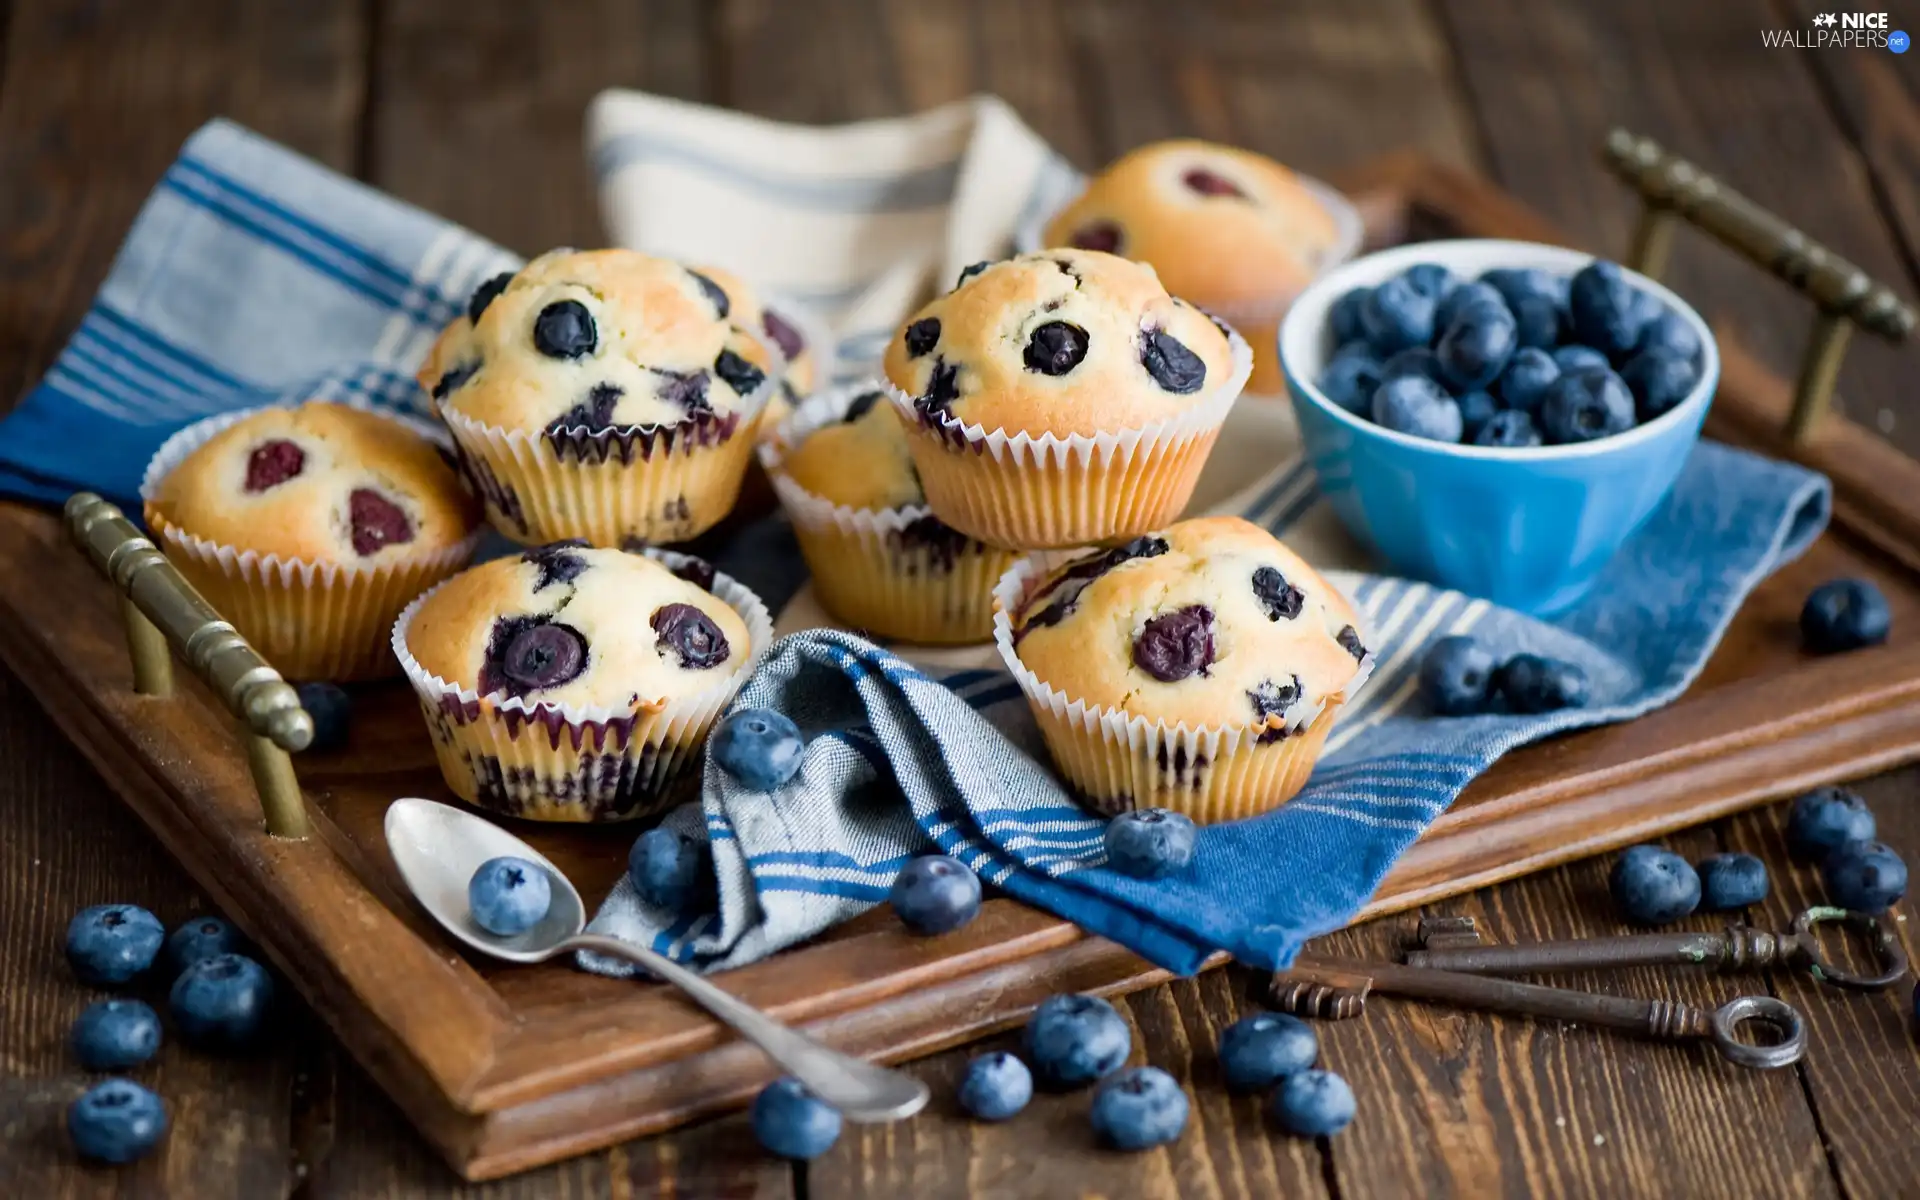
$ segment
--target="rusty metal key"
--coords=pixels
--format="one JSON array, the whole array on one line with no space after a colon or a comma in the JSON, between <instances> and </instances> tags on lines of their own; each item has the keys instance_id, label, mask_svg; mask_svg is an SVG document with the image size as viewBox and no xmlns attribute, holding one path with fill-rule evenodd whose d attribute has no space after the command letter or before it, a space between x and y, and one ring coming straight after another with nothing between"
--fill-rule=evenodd
<instances>
[{"instance_id":1,"label":"rusty metal key","mask_svg":"<svg viewBox=\"0 0 1920 1200\"><path fill-rule=\"evenodd\" d=\"M1799 1011L1771 996L1744 996L1713 1010L1682 1002L1613 996L1404 964L1355 961L1302 954L1291 969L1275 973L1272 996L1277 1007L1297 1015L1340 1019L1359 1015L1370 993L1433 1001L1452 1006L1621 1029L1662 1040L1711 1039L1720 1055L1736 1065L1759 1069L1777 1069L1798 1061L1805 1050L1805 1023ZM1771 1027L1780 1040L1763 1046L1739 1040L1738 1027L1752 1020Z\"/></svg>"}]
</instances>

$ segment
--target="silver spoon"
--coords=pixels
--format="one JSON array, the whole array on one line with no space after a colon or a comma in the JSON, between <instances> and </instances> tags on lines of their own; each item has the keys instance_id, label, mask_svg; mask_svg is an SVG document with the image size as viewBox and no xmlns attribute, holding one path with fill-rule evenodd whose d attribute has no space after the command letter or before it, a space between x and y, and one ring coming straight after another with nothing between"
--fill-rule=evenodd
<instances>
[{"instance_id":1,"label":"silver spoon","mask_svg":"<svg viewBox=\"0 0 1920 1200\"><path fill-rule=\"evenodd\" d=\"M385 836L401 875L422 906L452 934L473 948L506 961L530 964L582 949L631 960L684 992L707 1011L761 1049L816 1096L855 1122L880 1122L910 1117L928 1103L929 1088L913 1076L837 1052L767 1016L694 972L649 949L612 938L584 933L585 911L578 892L557 868L523 841L481 817L452 806L416 797L393 801L385 817ZM472 873L488 859L511 855L537 864L549 874L552 898L547 916L531 930L510 938L483 931L471 918L467 890Z\"/></svg>"}]
</instances>

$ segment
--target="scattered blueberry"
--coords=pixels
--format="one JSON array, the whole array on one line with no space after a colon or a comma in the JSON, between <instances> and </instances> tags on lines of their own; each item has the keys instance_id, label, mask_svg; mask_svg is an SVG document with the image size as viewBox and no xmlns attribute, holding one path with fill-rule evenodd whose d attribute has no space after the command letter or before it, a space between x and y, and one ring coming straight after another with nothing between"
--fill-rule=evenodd
<instances>
[{"instance_id":1,"label":"scattered blueberry","mask_svg":"<svg viewBox=\"0 0 1920 1200\"><path fill-rule=\"evenodd\" d=\"M711 848L707 842L668 828L658 826L639 835L628 855L628 877L636 892L646 903L679 914L691 910L697 901L707 900L715 882L711 861Z\"/></svg>"},{"instance_id":2,"label":"scattered blueberry","mask_svg":"<svg viewBox=\"0 0 1920 1200\"><path fill-rule=\"evenodd\" d=\"M1769 890L1769 881L1765 863L1754 855L1743 853L1722 853L1705 858L1696 866L1701 882L1701 908L1707 911L1730 911L1757 904L1764 900Z\"/></svg>"},{"instance_id":3,"label":"scattered blueberry","mask_svg":"<svg viewBox=\"0 0 1920 1200\"><path fill-rule=\"evenodd\" d=\"M1651 421L1677 406L1691 394L1700 377L1691 359L1675 358L1659 350L1642 350L1631 358L1621 369L1620 376L1634 396L1637 418L1642 422Z\"/></svg>"},{"instance_id":4,"label":"scattered blueberry","mask_svg":"<svg viewBox=\"0 0 1920 1200\"><path fill-rule=\"evenodd\" d=\"M1318 381L1319 388L1335 405L1349 412L1364 416L1370 411L1372 395L1381 382L1381 364L1368 353L1350 354L1337 354L1326 367Z\"/></svg>"},{"instance_id":5,"label":"scattered blueberry","mask_svg":"<svg viewBox=\"0 0 1920 1200\"><path fill-rule=\"evenodd\" d=\"M764 1148L780 1157L797 1160L810 1160L824 1153L836 1143L842 1128L841 1114L811 1093L792 1077L782 1077L762 1089L751 1106L750 1119L756 1137Z\"/></svg>"},{"instance_id":6,"label":"scattered blueberry","mask_svg":"<svg viewBox=\"0 0 1920 1200\"><path fill-rule=\"evenodd\" d=\"M1190 1107L1188 1097L1175 1079L1161 1068L1142 1066L1121 1071L1105 1079L1095 1093L1089 1114L1094 1130L1105 1143L1121 1150L1139 1150L1176 1141L1186 1124Z\"/></svg>"},{"instance_id":7,"label":"scattered blueberry","mask_svg":"<svg viewBox=\"0 0 1920 1200\"><path fill-rule=\"evenodd\" d=\"M1907 868L1899 855L1882 843L1858 841L1848 843L1831 854L1822 865L1822 876L1828 897L1833 903L1851 911L1873 914L1884 912L1904 895L1908 879Z\"/></svg>"},{"instance_id":8,"label":"scattered blueberry","mask_svg":"<svg viewBox=\"0 0 1920 1200\"><path fill-rule=\"evenodd\" d=\"M260 1033L270 1012L274 989L271 978L260 964L242 955L221 953L188 966L175 981L169 994L169 1014L183 1040L196 1048L210 1050L240 1050L250 1045Z\"/></svg>"},{"instance_id":9,"label":"scattered blueberry","mask_svg":"<svg viewBox=\"0 0 1920 1200\"><path fill-rule=\"evenodd\" d=\"M1463 314L1472 309L1492 310L1511 316L1507 302L1495 288L1483 281L1475 281L1456 286L1445 294L1435 308L1435 328L1443 331L1453 326Z\"/></svg>"},{"instance_id":10,"label":"scattered blueberry","mask_svg":"<svg viewBox=\"0 0 1920 1200\"><path fill-rule=\"evenodd\" d=\"M1637 845L1624 852L1611 869L1608 884L1614 902L1628 920L1642 925L1653 926L1668 924L1695 911L1701 901L1702 885L1699 873L1680 856L1657 846Z\"/></svg>"},{"instance_id":11,"label":"scattered blueberry","mask_svg":"<svg viewBox=\"0 0 1920 1200\"><path fill-rule=\"evenodd\" d=\"M1407 268L1402 277L1418 292L1438 301L1459 284L1457 278L1446 266L1433 263L1423 263Z\"/></svg>"},{"instance_id":12,"label":"scattered blueberry","mask_svg":"<svg viewBox=\"0 0 1920 1200\"><path fill-rule=\"evenodd\" d=\"M1442 386L1446 386L1438 359L1432 350L1421 345L1397 352L1382 362L1379 371L1379 381L1383 383L1393 379L1408 376L1422 377Z\"/></svg>"},{"instance_id":13,"label":"scattered blueberry","mask_svg":"<svg viewBox=\"0 0 1920 1200\"><path fill-rule=\"evenodd\" d=\"M1511 310L1515 321L1517 343L1520 347L1550 350L1556 346L1564 332L1564 318L1561 306L1547 298L1528 296L1516 301Z\"/></svg>"},{"instance_id":14,"label":"scattered blueberry","mask_svg":"<svg viewBox=\"0 0 1920 1200\"><path fill-rule=\"evenodd\" d=\"M1800 615L1800 626L1804 648L1814 654L1840 653L1886 642L1890 630L1890 610L1884 594L1872 583L1863 579L1836 579L1820 585L1808 595Z\"/></svg>"},{"instance_id":15,"label":"scattered blueberry","mask_svg":"<svg viewBox=\"0 0 1920 1200\"><path fill-rule=\"evenodd\" d=\"M1577 664L1530 654L1520 654L1509 659L1499 667L1494 676L1494 689L1505 698L1510 709L1519 713L1536 714L1585 705L1589 694L1589 684L1585 671Z\"/></svg>"},{"instance_id":16,"label":"scattered blueberry","mask_svg":"<svg viewBox=\"0 0 1920 1200\"><path fill-rule=\"evenodd\" d=\"M1161 808L1148 808L1121 813L1109 821L1104 836L1107 864L1121 873L1141 879L1157 879L1184 870L1192 861L1197 833L1195 823L1185 815Z\"/></svg>"},{"instance_id":17,"label":"scattered blueberry","mask_svg":"<svg viewBox=\"0 0 1920 1200\"><path fill-rule=\"evenodd\" d=\"M1477 441L1481 433L1500 411L1500 404L1491 394L1483 390L1472 390L1458 395L1457 402L1462 418L1464 440L1471 442Z\"/></svg>"},{"instance_id":18,"label":"scattered blueberry","mask_svg":"<svg viewBox=\"0 0 1920 1200\"><path fill-rule=\"evenodd\" d=\"M324 753L340 749L346 744L352 716L352 701L347 692L336 684L323 682L310 682L297 685L296 691L301 704L313 721L314 733L308 750Z\"/></svg>"},{"instance_id":19,"label":"scattered blueberry","mask_svg":"<svg viewBox=\"0 0 1920 1200\"><path fill-rule=\"evenodd\" d=\"M1033 1077L1026 1064L1018 1057L1008 1052L998 1051L979 1055L970 1061L958 1093L958 1100L963 1109L976 1118L991 1121L1004 1121L1026 1108L1033 1094Z\"/></svg>"},{"instance_id":20,"label":"scattered blueberry","mask_svg":"<svg viewBox=\"0 0 1920 1200\"><path fill-rule=\"evenodd\" d=\"M1549 441L1564 445L1574 442L1589 442L1633 429L1633 394L1613 371L1567 371L1553 382L1540 406L1540 430Z\"/></svg>"},{"instance_id":21,"label":"scattered blueberry","mask_svg":"<svg viewBox=\"0 0 1920 1200\"><path fill-rule=\"evenodd\" d=\"M1345 1128L1355 1116L1356 1102L1350 1087L1341 1076L1325 1070L1310 1069L1288 1076L1275 1091L1270 1102L1270 1113L1287 1132L1304 1137L1332 1136Z\"/></svg>"},{"instance_id":22,"label":"scattered blueberry","mask_svg":"<svg viewBox=\"0 0 1920 1200\"><path fill-rule=\"evenodd\" d=\"M1579 342L1596 350L1615 362L1623 359L1638 343L1647 313L1642 306L1641 294L1626 277L1619 264L1604 260L1595 260L1572 277L1569 290L1569 306L1573 331Z\"/></svg>"},{"instance_id":23,"label":"scattered blueberry","mask_svg":"<svg viewBox=\"0 0 1920 1200\"><path fill-rule=\"evenodd\" d=\"M1131 1049L1131 1031L1116 1010L1106 1000L1079 994L1063 994L1050 997L1038 1006L1025 1029L1023 1046L1037 1080L1055 1090L1083 1086L1118 1069L1125 1061Z\"/></svg>"},{"instance_id":24,"label":"scattered blueberry","mask_svg":"<svg viewBox=\"0 0 1920 1200\"><path fill-rule=\"evenodd\" d=\"M748 788L757 791L774 791L788 783L800 769L805 755L805 742L797 725L783 714L771 709L755 708L735 711L723 720L712 737L710 749L716 764Z\"/></svg>"},{"instance_id":25,"label":"scattered blueberry","mask_svg":"<svg viewBox=\"0 0 1920 1200\"><path fill-rule=\"evenodd\" d=\"M1419 376L1405 376L1382 383L1374 394L1370 412L1374 421L1386 428L1413 436L1444 442L1459 442L1463 432L1463 418L1458 404L1437 383Z\"/></svg>"},{"instance_id":26,"label":"scattered blueberry","mask_svg":"<svg viewBox=\"0 0 1920 1200\"><path fill-rule=\"evenodd\" d=\"M1435 348L1435 354L1448 383L1457 389L1486 388L1497 378L1517 348L1517 331L1512 317L1503 306L1494 309L1470 308L1445 330Z\"/></svg>"},{"instance_id":27,"label":"scattered blueberry","mask_svg":"<svg viewBox=\"0 0 1920 1200\"><path fill-rule=\"evenodd\" d=\"M1473 444L1490 447L1507 448L1527 448L1543 445L1543 439L1531 416L1526 411L1509 409L1498 412L1473 437Z\"/></svg>"},{"instance_id":28,"label":"scattered blueberry","mask_svg":"<svg viewBox=\"0 0 1920 1200\"><path fill-rule=\"evenodd\" d=\"M469 907L475 923L488 932L500 936L515 936L533 928L546 916L551 903L551 884L546 870L539 865L519 857L502 856L485 861L471 876L468 887Z\"/></svg>"},{"instance_id":29,"label":"scattered blueberry","mask_svg":"<svg viewBox=\"0 0 1920 1200\"><path fill-rule=\"evenodd\" d=\"M102 1081L76 1099L67 1111L67 1128L76 1152L85 1159L112 1164L123 1164L137 1160L152 1151L167 1132L168 1120L163 1102L155 1093L129 1080L115 1078Z\"/></svg>"},{"instance_id":30,"label":"scattered blueberry","mask_svg":"<svg viewBox=\"0 0 1920 1200\"><path fill-rule=\"evenodd\" d=\"M1492 655L1476 640L1468 636L1456 635L1439 639L1427 651L1420 664L1418 679L1420 693L1431 711L1448 716L1470 715L1486 711L1497 666Z\"/></svg>"},{"instance_id":31,"label":"scattered blueberry","mask_svg":"<svg viewBox=\"0 0 1920 1200\"><path fill-rule=\"evenodd\" d=\"M91 1070L123 1070L142 1064L153 1057L161 1043L160 1019L150 1006L138 1000L115 998L94 1003L82 1011L72 1027L70 1041L76 1058L84 1068Z\"/></svg>"},{"instance_id":32,"label":"scattered blueberry","mask_svg":"<svg viewBox=\"0 0 1920 1200\"><path fill-rule=\"evenodd\" d=\"M966 925L979 913L983 891L978 878L961 860L945 855L928 855L914 859L899 873L891 887L889 898L895 913L911 932L923 936L947 933Z\"/></svg>"},{"instance_id":33,"label":"scattered blueberry","mask_svg":"<svg viewBox=\"0 0 1920 1200\"><path fill-rule=\"evenodd\" d=\"M1218 1053L1225 1081L1230 1090L1243 1091L1265 1090L1285 1077L1310 1068L1318 1057L1317 1036L1310 1025L1295 1017L1283 1013L1262 1012L1242 1018L1227 1028L1220 1038Z\"/></svg>"},{"instance_id":34,"label":"scattered blueberry","mask_svg":"<svg viewBox=\"0 0 1920 1200\"><path fill-rule=\"evenodd\" d=\"M1877 833L1877 822L1862 797L1851 791L1836 787L1823 787L1797 797L1790 812L1786 834L1789 851L1804 860L1819 862L1842 846L1854 841L1871 841Z\"/></svg>"},{"instance_id":35,"label":"scattered blueberry","mask_svg":"<svg viewBox=\"0 0 1920 1200\"><path fill-rule=\"evenodd\" d=\"M593 317L584 304L575 300L561 300L549 304L540 311L534 322L533 339L536 349L549 358L574 359L593 353L597 346L597 330Z\"/></svg>"},{"instance_id":36,"label":"scattered blueberry","mask_svg":"<svg viewBox=\"0 0 1920 1200\"><path fill-rule=\"evenodd\" d=\"M1329 324L1336 343L1342 344L1362 339L1365 335L1360 314L1370 289L1362 287L1350 290L1335 301L1329 310Z\"/></svg>"},{"instance_id":37,"label":"scattered blueberry","mask_svg":"<svg viewBox=\"0 0 1920 1200\"><path fill-rule=\"evenodd\" d=\"M1522 348L1515 353L1497 381L1496 388L1506 407L1537 415L1550 388L1562 373L1560 366L1550 354L1538 348Z\"/></svg>"},{"instance_id":38,"label":"scattered blueberry","mask_svg":"<svg viewBox=\"0 0 1920 1200\"><path fill-rule=\"evenodd\" d=\"M69 922L64 949L71 968L82 982L98 985L123 983L151 967L166 935L163 926L151 912L133 904L95 905L82 910Z\"/></svg>"},{"instance_id":39,"label":"scattered blueberry","mask_svg":"<svg viewBox=\"0 0 1920 1200\"><path fill-rule=\"evenodd\" d=\"M1558 366L1562 375L1589 369L1603 371L1611 369L1613 364L1607 361L1607 356L1590 346L1559 346L1553 353L1554 365Z\"/></svg>"},{"instance_id":40,"label":"scattered blueberry","mask_svg":"<svg viewBox=\"0 0 1920 1200\"><path fill-rule=\"evenodd\" d=\"M1368 293L1360 307L1360 323L1366 339L1379 355L1385 356L1410 347L1428 345L1433 339L1436 297L1420 292L1405 275L1387 280Z\"/></svg>"},{"instance_id":41,"label":"scattered blueberry","mask_svg":"<svg viewBox=\"0 0 1920 1200\"><path fill-rule=\"evenodd\" d=\"M1639 353L1656 352L1670 357L1688 361L1696 359L1701 350L1701 341L1693 324L1680 315L1667 309L1654 298L1658 313L1643 326L1636 349Z\"/></svg>"},{"instance_id":42,"label":"scattered blueberry","mask_svg":"<svg viewBox=\"0 0 1920 1200\"><path fill-rule=\"evenodd\" d=\"M168 964L174 974L202 959L218 954L244 952L247 948L246 939L235 926L222 917L210 915L191 919L176 928L165 943Z\"/></svg>"}]
</instances>

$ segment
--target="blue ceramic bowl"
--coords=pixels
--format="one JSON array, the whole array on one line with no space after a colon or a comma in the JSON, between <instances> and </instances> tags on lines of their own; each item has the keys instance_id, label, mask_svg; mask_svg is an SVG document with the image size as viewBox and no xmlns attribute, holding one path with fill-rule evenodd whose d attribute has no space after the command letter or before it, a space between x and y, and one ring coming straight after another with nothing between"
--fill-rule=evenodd
<instances>
[{"instance_id":1,"label":"blue ceramic bowl","mask_svg":"<svg viewBox=\"0 0 1920 1200\"><path fill-rule=\"evenodd\" d=\"M1630 271L1628 277L1694 325L1703 347L1701 381L1683 402L1657 419L1614 437L1581 444L1515 450L1436 442L1390 431L1333 404L1314 384L1334 348L1326 319L1334 301L1354 287L1375 285L1419 262L1437 262L1468 279L1494 267L1539 268L1568 277L1592 260L1590 255L1554 246L1505 240L1458 240L1414 244L1363 257L1319 279L1297 299L1278 332L1279 356L1304 443L1325 494L1347 526L1393 571L1489 599L1504 606L1540 614L1561 611L1581 598L1622 543L1637 530L1670 490L1696 441L1719 377L1720 364L1712 333L1696 311L1660 284Z\"/></svg>"}]
</instances>

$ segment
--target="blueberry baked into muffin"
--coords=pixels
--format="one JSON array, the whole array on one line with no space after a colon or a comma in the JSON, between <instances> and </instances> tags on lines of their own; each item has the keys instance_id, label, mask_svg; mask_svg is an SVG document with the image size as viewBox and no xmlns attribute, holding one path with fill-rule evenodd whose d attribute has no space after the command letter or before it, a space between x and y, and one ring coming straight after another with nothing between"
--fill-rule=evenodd
<instances>
[{"instance_id":1,"label":"blueberry baked into muffin","mask_svg":"<svg viewBox=\"0 0 1920 1200\"><path fill-rule=\"evenodd\" d=\"M904 324L885 352L885 369L930 506L949 524L984 542L1011 548L1066 547L1139 534L1176 517L1184 506L1249 366L1247 347L1225 326L1164 290L1152 268L1093 250L1056 250L968 268L952 291L923 307Z\"/></svg>"},{"instance_id":2,"label":"blueberry baked into muffin","mask_svg":"<svg viewBox=\"0 0 1920 1200\"><path fill-rule=\"evenodd\" d=\"M758 427L763 438L769 435L801 400L812 393L818 381L818 357L812 341L799 319L763 302L758 292L737 274L719 267L699 266L693 270L714 282L728 298L731 309L729 320L757 335L781 360L778 386L767 402Z\"/></svg>"},{"instance_id":3,"label":"blueberry baked into muffin","mask_svg":"<svg viewBox=\"0 0 1920 1200\"><path fill-rule=\"evenodd\" d=\"M579 537L601 546L686 540L717 523L734 504L764 404L776 383L772 356L757 334L733 321L731 298L712 278L671 261L618 249L551 252L515 272L485 281L435 344L418 376L459 447L461 462L496 529L525 544Z\"/></svg>"},{"instance_id":4,"label":"blueberry baked into muffin","mask_svg":"<svg viewBox=\"0 0 1920 1200\"><path fill-rule=\"evenodd\" d=\"M1018 555L979 542L943 523L927 505L900 420L877 380L813 395L761 444L760 457L791 520L821 602L840 623L887 639L934 644L981 642L992 636L992 587Z\"/></svg>"},{"instance_id":5,"label":"blueberry baked into muffin","mask_svg":"<svg viewBox=\"0 0 1920 1200\"><path fill-rule=\"evenodd\" d=\"M394 673L385 640L394 618L410 599L464 566L476 545L480 513L440 450L420 432L396 419L329 402L221 415L187 427L168 440L150 463L142 489L145 517L161 548L189 581L280 673L296 680L350 680Z\"/></svg>"},{"instance_id":6,"label":"blueberry baked into muffin","mask_svg":"<svg viewBox=\"0 0 1920 1200\"><path fill-rule=\"evenodd\" d=\"M1192 519L1053 567L1043 555L1023 559L996 587L995 643L1022 686L1057 766L1090 806L1108 813L1152 807L1172 808L1202 823L1242 818L1278 807L1303 787L1340 707L1353 696L1371 670L1372 659L1351 604L1303 560L1261 528L1234 516Z\"/></svg>"},{"instance_id":7,"label":"blueberry baked into muffin","mask_svg":"<svg viewBox=\"0 0 1920 1200\"><path fill-rule=\"evenodd\" d=\"M698 757L705 732L736 691L772 634L766 609L751 592L688 556L591 548L581 543L556 543L470 568L414 602L393 627L392 648L419 696L445 780L460 799L505 815L547 821L611 821L646 815L668 805L671 785Z\"/></svg>"},{"instance_id":8,"label":"blueberry baked into muffin","mask_svg":"<svg viewBox=\"0 0 1920 1200\"><path fill-rule=\"evenodd\" d=\"M1231 321L1253 344L1255 364L1249 388L1258 393L1278 393L1284 390L1274 343L1278 324L1292 300L1319 273L1355 252L1355 232L1336 219L1329 202L1283 165L1254 152L1195 140L1172 140L1142 146L1117 159L1091 181L1083 193L1047 222L1044 244L1106 251L1153 265L1169 290Z\"/></svg>"}]
</instances>

